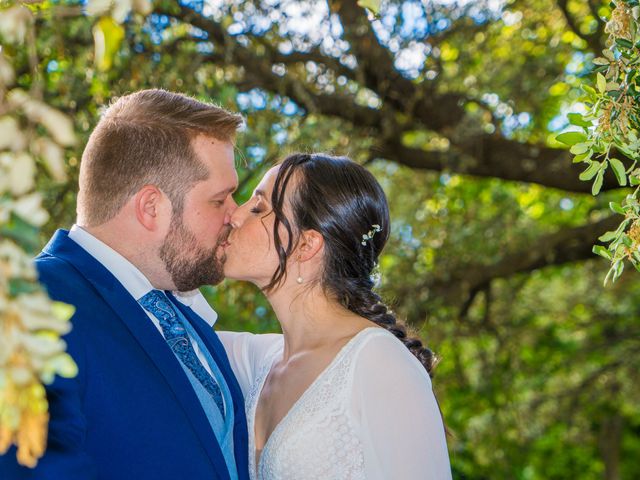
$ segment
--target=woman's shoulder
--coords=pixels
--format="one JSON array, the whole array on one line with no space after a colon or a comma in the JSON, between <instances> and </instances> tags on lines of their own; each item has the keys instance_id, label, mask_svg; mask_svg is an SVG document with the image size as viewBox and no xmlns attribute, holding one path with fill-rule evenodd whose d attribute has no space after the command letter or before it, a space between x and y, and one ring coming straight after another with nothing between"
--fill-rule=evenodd
<instances>
[{"instance_id":1,"label":"woman's shoulder","mask_svg":"<svg viewBox=\"0 0 640 480\"><path fill-rule=\"evenodd\" d=\"M403 378L412 379L418 379L431 385L430 377L422 364L394 334L381 327L371 327L361 331L354 337L355 343L352 353L354 361L354 372L357 377L364 379L370 378L374 381L378 381L385 376L399 380Z\"/></svg>"},{"instance_id":2,"label":"woman's shoulder","mask_svg":"<svg viewBox=\"0 0 640 480\"><path fill-rule=\"evenodd\" d=\"M357 333L352 339L354 353L358 355L380 351L387 353L394 352L393 355L399 355L403 356L405 352L412 356L401 340L397 338L394 334L382 327L376 326L365 328Z\"/></svg>"}]
</instances>

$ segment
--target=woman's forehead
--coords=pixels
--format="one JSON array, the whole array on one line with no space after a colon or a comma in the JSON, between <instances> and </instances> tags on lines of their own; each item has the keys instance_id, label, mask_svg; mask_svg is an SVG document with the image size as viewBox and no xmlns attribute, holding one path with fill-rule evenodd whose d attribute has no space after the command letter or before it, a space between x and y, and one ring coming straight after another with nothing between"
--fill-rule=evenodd
<instances>
[{"instance_id":1,"label":"woman's forehead","mask_svg":"<svg viewBox=\"0 0 640 480\"><path fill-rule=\"evenodd\" d=\"M258 192L263 194L268 195L272 192L276 177L280 167L279 165L278 165L268 170L256 188L254 194Z\"/></svg>"}]
</instances>

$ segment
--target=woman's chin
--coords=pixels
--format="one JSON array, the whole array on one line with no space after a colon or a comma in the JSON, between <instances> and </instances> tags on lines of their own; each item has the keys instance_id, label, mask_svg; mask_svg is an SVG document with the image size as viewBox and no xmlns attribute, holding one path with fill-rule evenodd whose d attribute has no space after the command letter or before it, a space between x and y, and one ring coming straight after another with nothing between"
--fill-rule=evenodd
<instances>
[{"instance_id":1,"label":"woman's chin","mask_svg":"<svg viewBox=\"0 0 640 480\"><path fill-rule=\"evenodd\" d=\"M225 265L224 271L224 275L226 279L231 280L238 280L237 274L232 269L228 269Z\"/></svg>"},{"instance_id":2,"label":"woman's chin","mask_svg":"<svg viewBox=\"0 0 640 480\"><path fill-rule=\"evenodd\" d=\"M250 272L242 271L238 269L229 268L225 266L224 271L224 275L226 280L236 281L247 282L257 285L257 282L251 276Z\"/></svg>"},{"instance_id":3,"label":"woman's chin","mask_svg":"<svg viewBox=\"0 0 640 480\"><path fill-rule=\"evenodd\" d=\"M224 275L226 279L231 280L243 281L247 281L247 272L243 272L236 268L231 267L225 264L224 270Z\"/></svg>"}]
</instances>

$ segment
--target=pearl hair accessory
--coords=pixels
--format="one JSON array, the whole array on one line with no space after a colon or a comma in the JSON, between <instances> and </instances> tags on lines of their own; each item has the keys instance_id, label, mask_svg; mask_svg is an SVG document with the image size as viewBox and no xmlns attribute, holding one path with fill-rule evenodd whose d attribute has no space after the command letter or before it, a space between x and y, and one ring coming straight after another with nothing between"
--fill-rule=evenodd
<instances>
[{"instance_id":1,"label":"pearl hair accessory","mask_svg":"<svg viewBox=\"0 0 640 480\"><path fill-rule=\"evenodd\" d=\"M382 231L381 226L377 224L373 224L372 229L367 232L367 233L362 235L362 239L361 244L366 247L368 241L372 240L375 234L375 233L380 232Z\"/></svg>"}]
</instances>

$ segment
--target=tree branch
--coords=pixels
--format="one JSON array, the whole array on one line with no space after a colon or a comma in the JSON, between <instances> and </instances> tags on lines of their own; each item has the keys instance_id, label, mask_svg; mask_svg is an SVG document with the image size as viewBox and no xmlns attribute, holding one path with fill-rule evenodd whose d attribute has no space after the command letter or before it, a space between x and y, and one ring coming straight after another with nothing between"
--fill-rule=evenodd
<instances>
[{"instance_id":1,"label":"tree branch","mask_svg":"<svg viewBox=\"0 0 640 480\"><path fill-rule=\"evenodd\" d=\"M586 42L591 50L598 55L605 46L601 43L600 26L599 24L598 31L592 34L588 34L581 31L580 28L575 19L568 10L568 0L557 0L557 4L564 16L568 26L575 34Z\"/></svg>"},{"instance_id":2,"label":"tree branch","mask_svg":"<svg viewBox=\"0 0 640 480\"><path fill-rule=\"evenodd\" d=\"M452 93L437 96L433 90L433 84L426 82L418 85L401 75L394 65L394 58L390 51L380 43L372 28L365 9L359 6L357 0L334 0L330 2L331 8L339 14L344 30L345 37L349 42L352 52L356 58L363 85L372 90L390 106L404 114L414 116L430 129L440 131L459 122L464 116L463 102L467 100L463 95Z\"/></svg>"},{"instance_id":3,"label":"tree branch","mask_svg":"<svg viewBox=\"0 0 640 480\"><path fill-rule=\"evenodd\" d=\"M606 231L616 229L622 219L619 215L613 215L604 219L574 228L565 228L536 240L535 244L544 247L528 247L520 251L507 254L499 261L493 265L475 264L467 265L451 273L444 278L436 278L428 284L417 288L426 288L438 292L442 292L448 297L453 298L459 295L468 296L487 287L494 280L500 278L506 278L519 273L524 273L545 267L596 258L592 251L592 246L598 242L598 237Z\"/></svg>"},{"instance_id":4,"label":"tree branch","mask_svg":"<svg viewBox=\"0 0 640 480\"><path fill-rule=\"evenodd\" d=\"M268 56L272 63L281 63L287 65L298 63L303 64L310 62L324 65L338 75L342 75L354 81L356 76L354 71L348 67L340 63L339 59L324 53L317 47L304 52L294 51L288 54L284 54L279 51L270 43L259 37L254 39L269 52Z\"/></svg>"},{"instance_id":5,"label":"tree branch","mask_svg":"<svg viewBox=\"0 0 640 480\"><path fill-rule=\"evenodd\" d=\"M460 145L454 145L447 151L426 151L422 149L404 146L401 142L399 136L387 140L372 152L372 157L381 157L415 169L438 171L445 171L453 173L483 177L500 178L506 180L534 183L571 192L590 193L591 183L579 180L579 175L584 166L571 163L571 156L567 150L521 143L494 135L485 135L473 138ZM603 186L603 190L620 188L613 174L606 174Z\"/></svg>"},{"instance_id":6,"label":"tree branch","mask_svg":"<svg viewBox=\"0 0 640 480\"><path fill-rule=\"evenodd\" d=\"M598 10L598 6L594 0L588 0L588 4L590 11L592 15L597 21L599 25L599 30L602 30L604 26L606 23L600 16Z\"/></svg>"},{"instance_id":7,"label":"tree branch","mask_svg":"<svg viewBox=\"0 0 640 480\"><path fill-rule=\"evenodd\" d=\"M266 49L260 54L234 40L212 19L184 6L175 6L170 10L158 10L206 31L213 40L219 43L212 54L203 55L203 60L222 65L232 63L242 67L245 76L236 83L242 89L258 88L288 97L310 112L337 117L350 122L355 126L368 128L381 139L381 144L372 154L413 168L440 171L534 183L573 192L590 192L590 184L577 179L582 166L572 164L567 151L543 146L521 143L493 134L470 135L454 144L447 152L430 152L402 145L400 140L404 127L397 123L403 115L413 119L412 128L421 127L445 134L450 131L449 127L458 125L464 114L461 104L463 97L454 93L438 95L429 90L421 90L395 70L390 52L378 43L365 12L354 0L336 1L330 5L341 14L347 36L358 59L358 69L364 69L364 83L375 91L384 100L382 109L369 108L356 104L354 95L329 94L289 73L280 76L272 71L272 63L277 60L289 63L299 63L308 60L319 62L324 54L318 49L286 55ZM606 175L603 190L618 188L613 175ZM331 57L324 64L329 66L337 60ZM362 75L357 71L352 71L353 75Z\"/></svg>"}]
</instances>

